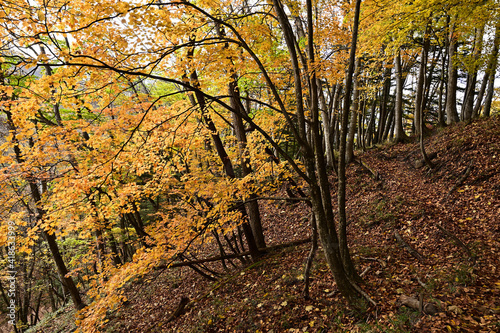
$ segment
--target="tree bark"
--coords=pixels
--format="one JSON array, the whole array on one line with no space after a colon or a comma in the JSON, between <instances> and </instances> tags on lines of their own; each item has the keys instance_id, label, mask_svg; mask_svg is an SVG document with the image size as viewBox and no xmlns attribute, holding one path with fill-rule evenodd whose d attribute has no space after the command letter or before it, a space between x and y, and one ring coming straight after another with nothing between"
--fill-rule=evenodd
<instances>
[{"instance_id":1,"label":"tree bark","mask_svg":"<svg viewBox=\"0 0 500 333\"><path fill-rule=\"evenodd\" d=\"M347 240L346 194L346 141L349 110L350 108L350 97L354 71L358 29L361 0L357 0L354 17L352 37L348 69L346 79L345 95L343 109L339 155L338 170L338 187L337 191L339 226L339 242L341 258L344 268L349 278L355 281L361 280L355 268L350 255Z\"/></svg>"},{"instance_id":2,"label":"tree bark","mask_svg":"<svg viewBox=\"0 0 500 333\"><path fill-rule=\"evenodd\" d=\"M356 132L357 118L359 111L359 75L361 63L361 59L357 57L355 64L354 76L353 78L354 84L353 91L354 89L353 96L353 109L351 115L349 126L349 130L347 139L346 152L346 163L349 164L353 160L354 156L354 137Z\"/></svg>"},{"instance_id":3,"label":"tree bark","mask_svg":"<svg viewBox=\"0 0 500 333\"><path fill-rule=\"evenodd\" d=\"M446 121L448 125L459 122L459 119L457 109L457 87L458 73L454 58L457 51L457 45L456 38L454 35L455 26L454 28L455 23L454 22L450 29L448 41L448 75L447 86L446 111L447 121Z\"/></svg>"},{"instance_id":4,"label":"tree bark","mask_svg":"<svg viewBox=\"0 0 500 333\"><path fill-rule=\"evenodd\" d=\"M238 141L239 148L240 162L243 177L244 177L252 173L252 170L250 160L246 154L247 141L245 129L242 118L239 115L245 112L244 108L242 104L235 74L234 74L229 85L231 96L231 106L239 112L232 112L232 120L236 137ZM248 215L250 224L256 244L258 248L264 248L266 245L262 225L258 201L252 201L246 204L247 213ZM257 195L251 195L250 198L255 198Z\"/></svg>"},{"instance_id":5,"label":"tree bark","mask_svg":"<svg viewBox=\"0 0 500 333\"><path fill-rule=\"evenodd\" d=\"M425 38L424 44L422 48L420 59L419 71L417 85L415 101L414 116L414 126L416 135L420 135L421 132L423 120L423 109L424 105L425 83L426 76L425 75L426 71L426 67L427 55L429 45L428 38ZM427 34L427 28L426 31Z\"/></svg>"},{"instance_id":6,"label":"tree bark","mask_svg":"<svg viewBox=\"0 0 500 333\"><path fill-rule=\"evenodd\" d=\"M473 118L474 114L474 101L476 86L478 70L478 66L474 63L472 70L469 71L467 75L467 85L461 114L462 114L465 121L469 121ZM474 40L473 53L473 57L476 62L481 55L483 42L483 37L484 27L477 30Z\"/></svg>"},{"instance_id":7,"label":"tree bark","mask_svg":"<svg viewBox=\"0 0 500 333\"><path fill-rule=\"evenodd\" d=\"M327 163L328 167L333 168L334 166L333 140L333 135L332 131L333 129L331 125L329 112L329 107L326 102L324 94L324 90L322 86L321 82L318 78L319 102L321 113L322 126L324 138L324 147L326 154Z\"/></svg>"},{"instance_id":8,"label":"tree bark","mask_svg":"<svg viewBox=\"0 0 500 333\"><path fill-rule=\"evenodd\" d=\"M387 63L384 64L385 67L383 77L384 75L384 81L382 89L380 104L380 117L378 126L376 139L376 143L380 143L384 141L384 136L388 114L389 101L391 84L391 66Z\"/></svg>"},{"instance_id":9,"label":"tree bark","mask_svg":"<svg viewBox=\"0 0 500 333\"><path fill-rule=\"evenodd\" d=\"M426 103L426 100L424 96L424 88L427 84L426 83L426 75L428 52L430 45L430 41L428 37L429 29L429 23L426 28L426 31L424 40L424 44L422 48L421 61L417 91L416 106L415 110L416 112L415 117L420 119L418 123L420 127L416 129L419 136L420 150L424 160L428 167L432 169L434 166L428 157L425 150L424 142L424 138L425 120L424 111Z\"/></svg>"},{"instance_id":10,"label":"tree bark","mask_svg":"<svg viewBox=\"0 0 500 333\"><path fill-rule=\"evenodd\" d=\"M487 70L490 78L489 81L482 115L485 117L489 117L490 115L491 106L494 93L494 84L498 59L500 40L500 22L497 22L495 33L493 48L490 58Z\"/></svg>"},{"instance_id":11,"label":"tree bark","mask_svg":"<svg viewBox=\"0 0 500 333\"><path fill-rule=\"evenodd\" d=\"M445 116L445 111L444 107L446 104L446 99L445 100L443 104L443 97L445 97L446 98L444 93L445 70L446 62L446 53L448 52L445 52L442 58L442 65L440 77L439 81L438 96L438 126L443 127L447 126L446 125Z\"/></svg>"},{"instance_id":12,"label":"tree bark","mask_svg":"<svg viewBox=\"0 0 500 333\"><path fill-rule=\"evenodd\" d=\"M306 144L307 137L302 123L305 119L303 106L301 77L295 48L296 44L293 39L293 32L281 4L280 0L273 0L274 5L278 19L283 30L285 39L290 56L295 78L296 112L299 125L298 135L300 136L301 148L307 173L312 210L317 222L319 236L328 265L334 277L340 292L353 306L359 307L359 294L346 273L340 256L338 235L335 227L328 176L321 136L319 129L319 117L317 80L314 68L310 71L309 84L310 112L310 126L312 142ZM307 12L307 51L310 63L314 63L314 55L312 9L312 0L306 0ZM357 0L356 23L359 19L359 7L361 0ZM345 149L343 153L345 158Z\"/></svg>"},{"instance_id":13,"label":"tree bark","mask_svg":"<svg viewBox=\"0 0 500 333\"><path fill-rule=\"evenodd\" d=\"M375 122L376 107L376 103L377 97L375 96L371 106L370 119L367 126L367 130L365 134L364 140L366 146L371 146L373 142L373 137Z\"/></svg>"}]
</instances>

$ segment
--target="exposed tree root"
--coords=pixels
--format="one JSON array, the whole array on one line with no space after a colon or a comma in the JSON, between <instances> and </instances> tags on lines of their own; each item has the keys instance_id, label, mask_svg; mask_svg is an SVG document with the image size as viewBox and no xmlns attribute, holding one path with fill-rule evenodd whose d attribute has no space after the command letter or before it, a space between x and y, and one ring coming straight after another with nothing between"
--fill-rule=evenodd
<instances>
[{"instance_id":1,"label":"exposed tree root","mask_svg":"<svg viewBox=\"0 0 500 333\"><path fill-rule=\"evenodd\" d=\"M466 252L470 260L474 263L476 258L475 257L472 253L468 246L464 243L455 235L443 227L437 224L436 223L437 228L441 231L447 236L453 240L457 245L463 248Z\"/></svg>"},{"instance_id":2,"label":"exposed tree root","mask_svg":"<svg viewBox=\"0 0 500 333\"><path fill-rule=\"evenodd\" d=\"M374 306L377 307L377 303L364 291L357 285L357 283L351 281L351 285L363 296L366 300Z\"/></svg>"},{"instance_id":3,"label":"exposed tree root","mask_svg":"<svg viewBox=\"0 0 500 333\"><path fill-rule=\"evenodd\" d=\"M463 175L457 182L449 191L446 197L447 199L450 195L450 194L454 192L458 187L462 185L466 178L470 175L471 169L471 164L468 165Z\"/></svg>"},{"instance_id":4,"label":"exposed tree root","mask_svg":"<svg viewBox=\"0 0 500 333\"><path fill-rule=\"evenodd\" d=\"M187 297L181 297L181 298L178 305L171 315L164 321L160 324L164 325L174 320L183 314L188 306L194 302ZM150 332L151 331L155 328L159 328L158 323L155 323L155 325L153 325L144 330L144 333Z\"/></svg>"},{"instance_id":5,"label":"exposed tree root","mask_svg":"<svg viewBox=\"0 0 500 333\"><path fill-rule=\"evenodd\" d=\"M306 263L304 275L304 283L303 296L306 300L310 298L309 293L310 273L313 261L318 248L318 236L315 217L314 218L314 214L311 214L310 223L312 231L312 243L311 247Z\"/></svg>"}]
</instances>

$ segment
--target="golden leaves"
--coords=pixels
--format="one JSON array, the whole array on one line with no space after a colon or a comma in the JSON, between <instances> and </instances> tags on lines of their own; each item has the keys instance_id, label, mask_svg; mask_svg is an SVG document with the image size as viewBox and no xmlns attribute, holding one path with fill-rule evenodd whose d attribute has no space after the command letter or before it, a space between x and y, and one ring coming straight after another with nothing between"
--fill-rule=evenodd
<instances>
[{"instance_id":1,"label":"golden leaves","mask_svg":"<svg viewBox=\"0 0 500 333\"><path fill-rule=\"evenodd\" d=\"M241 36L256 52L289 106L293 106L294 98L289 92L287 55L281 43L277 22L263 12L237 17L228 8L229 1L197 1L210 13L234 25L235 30L227 29L223 39L210 18L191 7L182 5L141 7L139 3L107 1L73 1L68 7L29 8L35 14L33 22L25 24L41 37L30 36L30 43L43 43L46 52L26 56L26 62L44 68L25 81L21 90L7 84L3 92L10 100L1 100L2 106L12 114L12 130L1 139L2 162L9 166L1 176L2 186L9 195L1 198L1 203L19 213L5 216L16 220L26 241L21 249L27 252L38 239L41 229L72 242L65 244L66 260L91 288L88 295L93 302L80 320L80 330L91 333L98 330L108 309L116 308L124 299L122 292L124 286L150 271L161 259L170 258L190 244L205 241L211 231L229 233L244 221L239 207L252 196L265 195L290 174L284 162L276 167L265 152L268 143L257 131L249 132L246 147L239 143L230 124L232 115L218 104L207 101L206 113L213 119L217 130L213 134L201 120L199 108L182 89L190 89L171 83L196 69L203 91L228 104L228 82L237 75L242 95L263 100L262 105L249 101L247 111L258 125L269 130L280 145L287 141L283 116L271 109L274 104L258 66L236 40ZM111 255L98 255L97 237L111 237L135 249L133 260L115 267ZM219 135L239 178L231 179L226 176L220 158L211 141L214 134ZM30 185L37 186L43 194L41 200L30 197ZM47 36L41 21L53 22L48 27L61 31ZM243 162L254 171L244 177L241 170ZM194 56L188 60L185 51L194 46ZM320 64L327 73L331 64ZM327 40L328 34L323 30L321 40ZM24 37L27 31L18 31Z\"/></svg>"}]
</instances>

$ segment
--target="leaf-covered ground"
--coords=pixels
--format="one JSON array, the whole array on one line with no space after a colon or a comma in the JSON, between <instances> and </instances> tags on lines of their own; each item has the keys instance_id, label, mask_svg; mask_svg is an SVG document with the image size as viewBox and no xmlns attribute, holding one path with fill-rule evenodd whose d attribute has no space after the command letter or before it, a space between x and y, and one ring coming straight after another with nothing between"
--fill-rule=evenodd
<instances>
[{"instance_id":1,"label":"leaf-covered ground","mask_svg":"<svg viewBox=\"0 0 500 333\"><path fill-rule=\"evenodd\" d=\"M459 125L439 131L425 141L427 153L432 156L435 168L431 171L420 163L421 158L418 143L411 143L380 147L359 155L363 163L380 176L375 181L369 171L358 164L350 164L348 172L348 230L353 258L365 281L362 287L378 305L368 307L365 314L355 313L348 308L339 293L319 249L313 267L309 301L302 297L304 263L309 251L310 242L268 254L260 261L246 267L234 260L236 266L215 282L208 281L187 267L156 272L133 284L127 294L129 301L122 309L111 315L106 327L108 332L403 332L500 332L500 116L466 125ZM309 237L308 207L303 203L298 204L269 202L262 206L268 244L276 244ZM400 305L401 295L417 297L423 294L423 301L438 305L440 312L432 316ZM166 322L184 296L191 300L184 314L174 320ZM395 232L420 255L419 260L395 240ZM337 185L332 174L332 189Z\"/></svg>"}]
</instances>

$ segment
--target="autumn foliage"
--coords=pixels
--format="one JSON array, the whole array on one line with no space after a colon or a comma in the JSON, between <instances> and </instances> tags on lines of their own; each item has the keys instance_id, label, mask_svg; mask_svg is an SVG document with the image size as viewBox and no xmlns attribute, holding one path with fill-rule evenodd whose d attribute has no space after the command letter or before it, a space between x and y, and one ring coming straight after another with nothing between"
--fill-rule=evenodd
<instances>
[{"instance_id":1,"label":"autumn foliage","mask_svg":"<svg viewBox=\"0 0 500 333\"><path fill-rule=\"evenodd\" d=\"M55 310L70 297L79 311L77 322L80 332L98 332L105 328L108 314L118 309L125 300L125 286L160 267L180 262L209 242L222 255L248 252L242 261L259 258L266 243L260 222L259 203L283 186L298 200L308 200L330 271L350 305L358 310L374 303L361 288L347 249L345 222L345 197L333 206L328 178L334 168L340 179L345 176L345 155L350 162L354 143L360 149L391 139L401 140L429 124L445 124L490 114L495 105L494 80L498 54L498 6L497 2L401 1L244 1L58 1L0 2L0 170L0 245L7 246L9 225L15 225L17 264L25 273L18 281L20 294L15 297L20 307L17 326L20 331L39 320L27 306L37 302ZM391 74L408 82L398 90L392 85ZM402 71L393 71L394 62L398 61ZM50 288L31 288L35 282ZM401 124L401 133L395 133L396 124Z\"/></svg>"}]
</instances>

